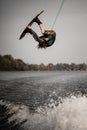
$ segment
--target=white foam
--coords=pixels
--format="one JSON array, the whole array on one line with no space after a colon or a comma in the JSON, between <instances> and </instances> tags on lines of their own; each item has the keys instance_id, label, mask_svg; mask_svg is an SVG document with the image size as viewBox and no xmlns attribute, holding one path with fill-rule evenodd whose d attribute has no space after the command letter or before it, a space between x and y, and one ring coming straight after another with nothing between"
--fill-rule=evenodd
<instances>
[{"instance_id":1,"label":"white foam","mask_svg":"<svg viewBox=\"0 0 87 130\"><path fill-rule=\"evenodd\" d=\"M87 130L87 97L83 96L77 96L79 97L74 96L70 96L72 97L68 97L61 100L63 101L57 106L55 106L55 100L54 103L52 98L50 104L49 102L49 107L45 106L45 108L41 107L40 107L35 111L34 112L30 111L28 107L23 105L14 105L16 104L0 101L0 104L5 105L8 107L10 113L15 112L15 114L13 114L13 116L8 119L9 121L10 122L15 119L17 119L17 122L21 122L23 120L28 119L26 120L28 121L23 124L25 128L25 129L38 130Z\"/></svg>"},{"instance_id":2,"label":"white foam","mask_svg":"<svg viewBox=\"0 0 87 130\"><path fill-rule=\"evenodd\" d=\"M61 105L60 103L58 107L54 107L53 112L55 112L51 114L56 115L56 125L55 130L87 130L87 97L83 96L84 97L80 96L78 97L72 96L71 98L67 98L63 99L63 103ZM51 115L48 110L48 115L51 119L50 115Z\"/></svg>"}]
</instances>

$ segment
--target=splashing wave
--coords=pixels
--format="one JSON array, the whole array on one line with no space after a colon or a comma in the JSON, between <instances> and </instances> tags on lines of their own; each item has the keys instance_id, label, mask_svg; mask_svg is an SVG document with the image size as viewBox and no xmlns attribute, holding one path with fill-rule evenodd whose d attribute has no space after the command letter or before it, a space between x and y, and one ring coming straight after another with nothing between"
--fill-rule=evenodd
<instances>
[{"instance_id":1,"label":"splashing wave","mask_svg":"<svg viewBox=\"0 0 87 130\"><path fill-rule=\"evenodd\" d=\"M1 125L0 124L1 129L5 130L5 128L8 130L11 128L15 129L14 130L18 129L19 130L87 130L87 97L85 96L72 96L70 97L62 98L58 98L58 102L53 99L50 99L48 106L44 105L44 107L41 106L36 109L36 110L29 108L29 106L22 105L13 103L6 101L0 100L0 115L1 115L0 119Z\"/></svg>"}]
</instances>

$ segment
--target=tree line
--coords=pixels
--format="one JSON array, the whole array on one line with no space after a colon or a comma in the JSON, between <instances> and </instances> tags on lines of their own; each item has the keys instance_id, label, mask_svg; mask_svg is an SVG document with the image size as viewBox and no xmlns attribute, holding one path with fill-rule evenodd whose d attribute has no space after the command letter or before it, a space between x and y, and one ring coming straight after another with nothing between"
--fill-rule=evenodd
<instances>
[{"instance_id":1,"label":"tree line","mask_svg":"<svg viewBox=\"0 0 87 130\"><path fill-rule=\"evenodd\" d=\"M0 55L0 71L25 71L36 70L40 71L38 70L45 71L43 70L52 71L57 70L61 71L59 70L63 71L61 70L74 71L82 70L86 71L87 69L87 64L83 63L79 64L72 63L70 64L62 63L58 63L55 65L51 63L47 64L49 65L44 65L43 63L39 64L28 64L23 61L24 60L19 59L15 59L10 55L3 55L5 56Z\"/></svg>"}]
</instances>

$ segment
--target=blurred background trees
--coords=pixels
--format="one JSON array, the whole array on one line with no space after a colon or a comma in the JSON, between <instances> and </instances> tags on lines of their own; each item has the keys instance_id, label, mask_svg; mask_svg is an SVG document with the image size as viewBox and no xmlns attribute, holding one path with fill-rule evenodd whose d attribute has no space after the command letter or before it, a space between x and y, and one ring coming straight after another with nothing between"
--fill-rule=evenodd
<instances>
[{"instance_id":1,"label":"blurred background trees","mask_svg":"<svg viewBox=\"0 0 87 130\"><path fill-rule=\"evenodd\" d=\"M61 71L63 70L64 72L65 70L70 71L76 71L81 70L86 71L87 69L87 64L83 63L79 64L72 63L70 64L62 63L58 63L55 65L51 63L50 63L47 65L45 65L42 63L38 65L39 64L27 64L23 61L20 59L15 59L10 55L3 55L5 56L0 55L0 71L19 71L17 70L22 71L36 70L40 71L38 70L43 71L45 70L52 71L56 70Z\"/></svg>"}]
</instances>

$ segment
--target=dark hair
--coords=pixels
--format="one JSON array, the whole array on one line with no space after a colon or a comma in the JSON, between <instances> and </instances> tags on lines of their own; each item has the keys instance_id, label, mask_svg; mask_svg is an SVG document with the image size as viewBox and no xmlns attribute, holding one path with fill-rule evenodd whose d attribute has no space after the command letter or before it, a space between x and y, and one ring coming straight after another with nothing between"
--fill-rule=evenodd
<instances>
[{"instance_id":1,"label":"dark hair","mask_svg":"<svg viewBox=\"0 0 87 130\"><path fill-rule=\"evenodd\" d=\"M38 49L42 48L41 49L43 48L46 49L47 48L47 44L46 43L40 44L39 42L38 47Z\"/></svg>"}]
</instances>

